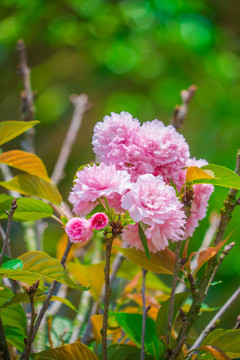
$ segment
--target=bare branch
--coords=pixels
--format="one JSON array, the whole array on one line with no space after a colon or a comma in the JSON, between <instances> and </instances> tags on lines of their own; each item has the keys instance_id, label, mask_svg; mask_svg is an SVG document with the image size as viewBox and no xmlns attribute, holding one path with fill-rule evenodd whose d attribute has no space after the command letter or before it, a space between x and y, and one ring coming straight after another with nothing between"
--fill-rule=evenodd
<instances>
[{"instance_id":1,"label":"bare branch","mask_svg":"<svg viewBox=\"0 0 240 360\"><path fill-rule=\"evenodd\" d=\"M190 350L190 351L200 346L202 342L206 337L215 327L216 322L220 319L227 310L232 306L235 301L240 295L240 286L234 293L221 308L213 318L207 326L203 331L199 337L192 346Z\"/></svg>"},{"instance_id":2,"label":"bare branch","mask_svg":"<svg viewBox=\"0 0 240 360\"><path fill-rule=\"evenodd\" d=\"M67 133L65 138L63 142L63 146L61 148L59 156L52 174L52 180L56 185L60 182L63 177L64 170L68 160L72 147L75 142L79 129L81 125L84 112L89 109L90 106L87 95L82 94L80 95L71 95L70 99L74 106L75 107L72 119Z\"/></svg>"},{"instance_id":3,"label":"bare branch","mask_svg":"<svg viewBox=\"0 0 240 360\"><path fill-rule=\"evenodd\" d=\"M146 306L146 300L145 296L146 286L145 286L147 270L143 269L142 270L142 287L141 291L142 295L142 313L143 311L142 320L142 329L141 348L141 360L144 360L145 356L144 351L145 338L146 324L147 311Z\"/></svg>"},{"instance_id":4,"label":"bare branch","mask_svg":"<svg viewBox=\"0 0 240 360\"><path fill-rule=\"evenodd\" d=\"M175 292L178 278L178 274L180 269L180 257L181 245L181 241L179 241L176 246L175 253L175 265L173 277L172 282L172 286L170 300L168 314L168 329L167 341L169 345L169 334L171 333L172 325L173 312L174 308L175 296Z\"/></svg>"},{"instance_id":5,"label":"bare branch","mask_svg":"<svg viewBox=\"0 0 240 360\"><path fill-rule=\"evenodd\" d=\"M30 300L31 310L31 321L29 330L28 335L28 339L25 339L26 349L26 353L24 358L22 359L27 360L29 359L32 342L33 332L35 320L37 316L34 305L34 297L39 285L39 280L37 280L30 288L26 289L26 291L28 295Z\"/></svg>"},{"instance_id":6,"label":"bare branch","mask_svg":"<svg viewBox=\"0 0 240 360\"><path fill-rule=\"evenodd\" d=\"M195 85L191 85L187 90L182 90L180 94L181 94L182 101L182 105L180 107L178 104L175 108L173 115L173 117L171 123L177 130L180 129L183 125L187 112L189 103L190 103L194 95L197 88Z\"/></svg>"}]
</instances>

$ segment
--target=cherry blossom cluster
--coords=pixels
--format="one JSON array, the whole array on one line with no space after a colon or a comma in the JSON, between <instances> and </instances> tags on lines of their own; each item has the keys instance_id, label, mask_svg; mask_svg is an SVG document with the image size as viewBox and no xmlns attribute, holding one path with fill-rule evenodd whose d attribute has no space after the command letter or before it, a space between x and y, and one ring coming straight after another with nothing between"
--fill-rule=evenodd
<instances>
[{"instance_id":1,"label":"cherry blossom cluster","mask_svg":"<svg viewBox=\"0 0 240 360\"><path fill-rule=\"evenodd\" d=\"M145 233L150 251L155 252L165 249L168 245L169 240L178 241L192 235L200 220L205 217L209 198L213 190L213 186L208 184L197 184L193 186L194 196L191 211L191 215L187 220L183 210L183 206L176 193L176 188L179 193L186 179L186 168L190 166L202 166L208 163L204 160L190 159L189 147L183 136L176 131L174 127L164 125L161 121L155 120L141 124L128 113L122 111L119 115L112 112L111 116L106 116L103 121L96 124L93 137L93 150L100 161L99 165L86 166L76 174L76 179L68 200L73 204L73 210L76 215L81 216L87 215L102 201L120 213L127 211L136 224L128 226L123 232L122 237L130 246L143 250L142 244L138 234L137 222L141 222L146 225ZM88 237L85 231L81 230L82 236ZM81 224L85 224L84 218Z\"/></svg>"}]
</instances>

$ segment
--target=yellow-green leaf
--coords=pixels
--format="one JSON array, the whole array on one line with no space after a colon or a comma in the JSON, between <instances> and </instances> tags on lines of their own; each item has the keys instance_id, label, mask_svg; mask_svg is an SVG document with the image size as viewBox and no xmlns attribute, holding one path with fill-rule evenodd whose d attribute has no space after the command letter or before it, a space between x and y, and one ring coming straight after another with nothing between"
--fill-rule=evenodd
<instances>
[{"instance_id":1,"label":"yellow-green leaf","mask_svg":"<svg viewBox=\"0 0 240 360\"><path fill-rule=\"evenodd\" d=\"M6 181L0 181L0 185L9 190L13 190L25 195L35 196L49 201L58 204L62 203L62 198L56 186L51 182L46 181L36 176L28 174L16 175L12 180Z\"/></svg>"},{"instance_id":2,"label":"yellow-green leaf","mask_svg":"<svg viewBox=\"0 0 240 360\"><path fill-rule=\"evenodd\" d=\"M69 271L79 282L82 286L87 287L91 287L89 290L95 301L98 301L99 298L104 284L104 263L93 264L89 265L84 265L82 264L78 261L74 262L72 262L68 263L67 267Z\"/></svg>"},{"instance_id":3,"label":"yellow-green leaf","mask_svg":"<svg viewBox=\"0 0 240 360\"><path fill-rule=\"evenodd\" d=\"M200 348L201 350L205 350L206 352L211 354L212 356L213 354L214 359L219 360L231 360L221 349L215 348L211 346L201 346Z\"/></svg>"},{"instance_id":4,"label":"yellow-green leaf","mask_svg":"<svg viewBox=\"0 0 240 360\"><path fill-rule=\"evenodd\" d=\"M34 126L40 122L38 121L31 121L27 122L23 121L3 121L1 122L0 123L0 146L5 143L18 136Z\"/></svg>"},{"instance_id":5,"label":"yellow-green leaf","mask_svg":"<svg viewBox=\"0 0 240 360\"><path fill-rule=\"evenodd\" d=\"M79 342L76 342L69 345L64 345L56 348L43 351L39 353L34 354L30 355L36 360L90 360L98 360L98 359L94 353L85 345Z\"/></svg>"},{"instance_id":6,"label":"yellow-green leaf","mask_svg":"<svg viewBox=\"0 0 240 360\"><path fill-rule=\"evenodd\" d=\"M23 264L23 271L25 270L42 276L47 280L45 281L51 282L55 280L64 284L74 287L76 286L72 280L69 277L66 271L57 259L50 257L47 253L38 251L32 251L24 254L18 257L18 259L22 260Z\"/></svg>"},{"instance_id":7,"label":"yellow-green leaf","mask_svg":"<svg viewBox=\"0 0 240 360\"><path fill-rule=\"evenodd\" d=\"M240 329L233 330L217 329L209 334L204 341L203 340L202 346L216 348L223 352L229 357L232 359L240 358Z\"/></svg>"},{"instance_id":8,"label":"yellow-green leaf","mask_svg":"<svg viewBox=\"0 0 240 360\"><path fill-rule=\"evenodd\" d=\"M151 253L151 258L149 261L145 253L141 251L134 248L126 248L114 247L131 261L145 269L156 273L173 274L174 270L175 255L172 251L166 248L164 251L162 251L155 253L156 254Z\"/></svg>"},{"instance_id":9,"label":"yellow-green leaf","mask_svg":"<svg viewBox=\"0 0 240 360\"><path fill-rule=\"evenodd\" d=\"M196 166L190 166L192 167L188 167L186 175L186 181L188 182L201 179L215 179L214 174L214 173L207 170L205 170L205 171L200 168Z\"/></svg>"},{"instance_id":10,"label":"yellow-green leaf","mask_svg":"<svg viewBox=\"0 0 240 360\"><path fill-rule=\"evenodd\" d=\"M40 158L34 154L27 152L19 150L13 150L11 151L5 152L0 155L0 162L28 173L39 177L47 181L51 181L49 177L48 176L45 166Z\"/></svg>"}]
</instances>

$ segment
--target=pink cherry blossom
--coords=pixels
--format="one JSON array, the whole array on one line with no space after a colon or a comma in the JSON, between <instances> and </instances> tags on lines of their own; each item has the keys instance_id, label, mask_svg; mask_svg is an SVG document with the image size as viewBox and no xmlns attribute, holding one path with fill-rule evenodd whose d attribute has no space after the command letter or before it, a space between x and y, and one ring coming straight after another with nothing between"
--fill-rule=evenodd
<instances>
[{"instance_id":1,"label":"pink cherry blossom","mask_svg":"<svg viewBox=\"0 0 240 360\"><path fill-rule=\"evenodd\" d=\"M191 208L191 214L188 220L187 219L185 234L185 238L192 236L196 227L199 225L199 221L203 219L206 215L208 205L208 201L214 189L213 185L209 184L194 184L193 187L194 197ZM197 160L195 158L189 159L187 163L187 167L194 166L200 167L208 164L206 160L203 159ZM180 172L179 177L179 181L178 188L179 192L181 187L185 181L186 175L186 168Z\"/></svg>"},{"instance_id":2,"label":"pink cherry blossom","mask_svg":"<svg viewBox=\"0 0 240 360\"><path fill-rule=\"evenodd\" d=\"M74 205L74 212L78 215L86 215L97 205L96 200L102 197L106 197L106 199L113 199L117 195L123 195L131 187L130 176L126 171L117 170L115 165L106 165L105 163L101 163L99 166L95 165L91 166L87 166L82 170L77 173L77 177L75 181L75 184L69 197L69 201Z\"/></svg>"},{"instance_id":3,"label":"pink cherry blossom","mask_svg":"<svg viewBox=\"0 0 240 360\"><path fill-rule=\"evenodd\" d=\"M132 187L130 191L125 194L122 199L122 207L126 210L128 210L131 217L135 222L141 221L150 226L145 232L147 239L150 240L157 250L163 250L168 244L168 239L175 241L181 240L181 238L184 234L183 227L185 224L185 215L182 209L182 205L176 196L175 191L171 186L166 185L161 176L154 177L152 174L146 174L138 177L136 184Z\"/></svg>"},{"instance_id":4,"label":"pink cherry blossom","mask_svg":"<svg viewBox=\"0 0 240 360\"><path fill-rule=\"evenodd\" d=\"M111 112L111 116L104 116L103 122L99 122L95 125L94 130L93 141L92 141L94 152L99 156L100 160L108 164L118 164L125 156L126 151L128 147L135 143L135 137L140 127L140 124L138 120L133 118L132 115L126 112L121 112L120 114L112 113Z\"/></svg>"},{"instance_id":5,"label":"pink cherry blossom","mask_svg":"<svg viewBox=\"0 0 240 360\"><path fill-rule=\"evenodd\" d=\"M91 217L90 222L92 227L97 230L100 230L107 226L109 220L108 219L107 215L104 213L96 213Z\"/></svg>"},{"instance_id":6,"label":"pink cherry blossom","mask_svg":"<svg viewBox=\"0 0 240 360\"><path fill-rule=\"evenodd\" d=\"M87 241L93 236L93 232L91 223L90 221L83 218L78 217L74 217L67 222L65 229L65 231L69 237L70 242L79 243L79 242L83 243Z\"/></svg>"},{"instance_id":7,"label":"pink cherry blossom","mask_svg":"<svg viewBox=\"0 0 240 360\"><path fill-rule=\"evenodd\" d=\"M177 132L173 126L165 126L160 120L152 120L154 121L144 123L139 131L139 135L145 154L154 168L153 174L156 176L161 175L166 183L170 183L170 179L175 183L177 180L181 169L186 166L186 163L189 157L189 147L182 135Z\"/></svg>"}]
</instances>

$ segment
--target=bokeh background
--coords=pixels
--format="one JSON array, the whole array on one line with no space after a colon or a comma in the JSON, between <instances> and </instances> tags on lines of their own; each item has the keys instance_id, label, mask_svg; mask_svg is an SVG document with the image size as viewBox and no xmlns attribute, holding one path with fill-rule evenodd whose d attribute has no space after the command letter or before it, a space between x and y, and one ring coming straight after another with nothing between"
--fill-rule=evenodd
<instances>
[{"instance_id":1,"label":"bokeh background","mask_svg":"<svg viewBox=\"0 0 240 360\"><path fill-rule=\"evenodd\" d=\"M72 115L73 108L69 100L70 93L87 93L93 106L86 114L66 169L66 177L60 184L60 190L66 200L70 190L74 173L79 166L94 159L91 143L92 132L95 123L111 112L128 111L142 122L156 118L168 125L175 105L181 102L180 91L195 83L198 89L189 109L183 132L190 146L191 155L234 169L236 152L239 147L240 131L239 123L240 107L240 37L239 17L240 5L239 0L148 0L50 0L2 0L0 6L0 62L1 74L0 107L1 120L14 120L22 118L19 112L22 84L17 72L18 56L15 49L17 40L23 38L27 47L29 65L32 69L32 85L36 93L36 118L42 122L37 128L36 146L38 155L42 158L51 174ZM217 277L221 283L213 287L208 299L211 305L218 306L239 286L240 262L240 209L236 209L227 233L236 228L232 238L237 244L234 250L223 263ZM228 189L217 188L211 199L208 214L221 208ZM52 224L46 232L45 249L54 256L58 231ZM196 231L190 245L193 251L201 241L209 223L207 217ZM222 326L232 327L238 314L238 303L223 319ZM19 147L19 139L7 145L5 149ZM16 255L23 246L16 242Z\"/></svg>"}]
</instances>

